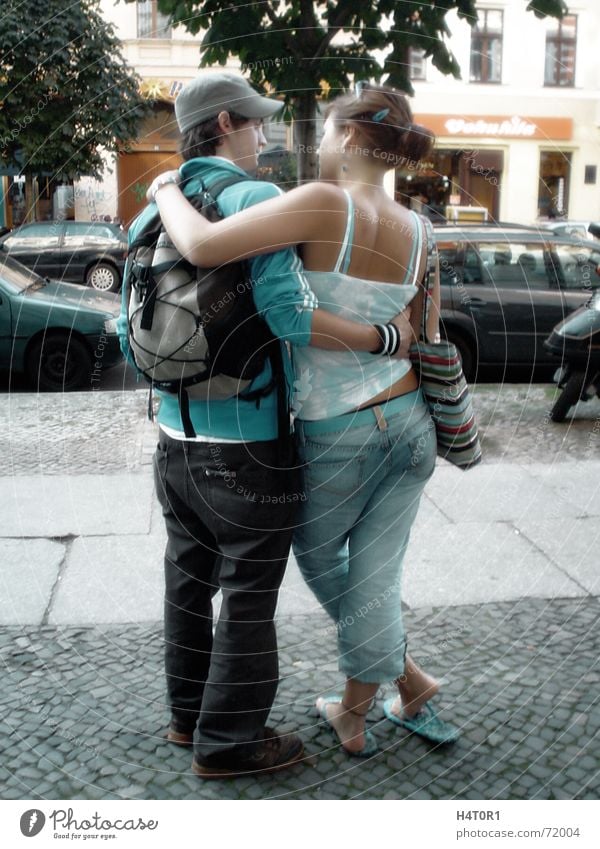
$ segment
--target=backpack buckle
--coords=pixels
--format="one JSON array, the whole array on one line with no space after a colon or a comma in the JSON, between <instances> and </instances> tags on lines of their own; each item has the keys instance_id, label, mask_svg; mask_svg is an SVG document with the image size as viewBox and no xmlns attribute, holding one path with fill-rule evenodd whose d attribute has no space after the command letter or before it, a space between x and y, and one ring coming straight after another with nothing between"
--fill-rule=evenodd
<instances>
[{"instance_id":1,"label":"backpack buckle","mask_svg":"<svg viewBox=\"0 0 600 849\"><path fill-rule=\"evenodd\" d=\"M151 271L151 267L143 264L137 261L133 261L131 268L132 287L136 289L142 296L146 291L150 281Z\"/></svg>"}]
</instances>

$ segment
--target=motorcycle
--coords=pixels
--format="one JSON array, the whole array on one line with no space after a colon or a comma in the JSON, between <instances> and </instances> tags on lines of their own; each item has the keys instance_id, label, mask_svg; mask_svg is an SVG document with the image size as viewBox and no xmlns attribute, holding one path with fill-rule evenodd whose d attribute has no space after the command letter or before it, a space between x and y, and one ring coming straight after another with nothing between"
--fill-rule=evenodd
<instances>
[{"instance_id":1,"label":"motorcycle","mask_svg":"<svg viewBox=\"0 0 600 849\"><path fill-rule=\"evenodd\" d=\"M550 418L555 422L563 422L571 407L579 401L587 401L596 396L600 397L600 290L597 290L585 305L574 312L556 326L544 343L544 347L552 354L560 358L562 363L554 375L554 381L562 391L551 409Z\"/></svg>"}]
</instances>

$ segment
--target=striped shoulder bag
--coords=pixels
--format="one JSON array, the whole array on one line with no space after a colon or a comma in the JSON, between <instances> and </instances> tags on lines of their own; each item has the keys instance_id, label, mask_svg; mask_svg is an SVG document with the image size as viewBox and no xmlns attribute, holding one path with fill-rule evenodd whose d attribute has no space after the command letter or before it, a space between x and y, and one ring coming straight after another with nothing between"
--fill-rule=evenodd
<instances>
[{"instance_id":1,"label":"striped shoulder bag","mask_svg":"<svg viewBox=\"0 0 600 849\"><path fill-rule=\"evenodd\" d=\"M425 231L425 243L427 247L427 263L423 286L422 330L420 340L411 346L409 355L420 380L420 385L428 405L436 430L438 455L464 470L472 467L480 462L482 455L470 392L463 372L461 360L455 345L447 341L431 342L427 340L427 318L434 288L437 251L432 226L429 220L419 216Z\"/></svg>"}]
</instances>

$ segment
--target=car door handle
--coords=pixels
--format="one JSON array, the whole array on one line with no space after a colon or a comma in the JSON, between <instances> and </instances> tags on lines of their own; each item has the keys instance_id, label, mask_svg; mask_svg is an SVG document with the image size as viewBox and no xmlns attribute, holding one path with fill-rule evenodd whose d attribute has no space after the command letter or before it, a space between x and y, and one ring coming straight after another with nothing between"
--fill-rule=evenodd
<instances>
[{"instance_id":1,"label":"car door handle","mask_svg":"<svg viewBox=\"0 0 600 849\"><path fill-rule=\"evenodd\" d=\"M476 298L470 297L468 302L470 306L484 306L486 303L485 299L474 297Z\"/></svg>"}]
</instances>

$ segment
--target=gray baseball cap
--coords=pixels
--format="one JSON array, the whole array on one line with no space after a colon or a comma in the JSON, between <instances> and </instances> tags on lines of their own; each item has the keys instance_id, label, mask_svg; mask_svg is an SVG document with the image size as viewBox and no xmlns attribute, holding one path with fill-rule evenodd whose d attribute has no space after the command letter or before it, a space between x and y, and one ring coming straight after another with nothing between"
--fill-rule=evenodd
<instances>
[{"instance_id":1,"label":"gray baseball cap","mask_svg":"<svg viewBox=\"0 0 600 849\"><path fill-rule=\"evenodd\" d=\"M216 116L222 111L232 111L250 119L266 118L272 116L283 107L284 103L263 97L254 90L245 78L234 73L218 72L209 72L201 75L184 87L175 101L175 114L180 131L184 133L203 121Z\"/></svg>"}]
</instances>

